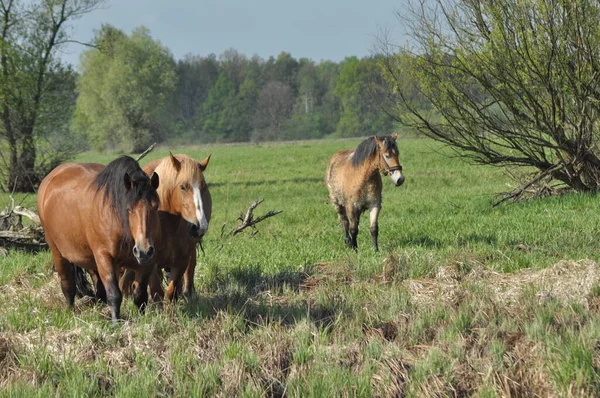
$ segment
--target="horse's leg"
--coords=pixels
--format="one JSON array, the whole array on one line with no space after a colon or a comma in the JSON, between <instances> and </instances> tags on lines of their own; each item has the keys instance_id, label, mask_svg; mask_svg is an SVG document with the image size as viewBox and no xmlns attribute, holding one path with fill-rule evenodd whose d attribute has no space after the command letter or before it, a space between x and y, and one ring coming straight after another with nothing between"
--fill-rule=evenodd
<instances>
[{"instance_id":1,"label":"horse's leg","mask_svg":"<svg viewBox=\"0 0 600 398\"><path fill-rule=\"evenodd\" d=\"M136 272L130 269L125 269L122 276L119 280L119 286L122 293L125 297L131 296L134 289L134 282L136 279Z\"/></svg>"},{"instance_id":2,"label":"horse's leg","mask_svg":"<svg viewBox=\"0 0 600 398\"><path fill-rule=\"evenodd\" d=\"M350 212L347 211L347 214L349 223L350 243L350 247L356 251L358 250L357 239L359 223L359 220L361 212L357 209L352 206Z\"/></svg>"},{"instance_id":3,"label":"horse's leg","mask_svg":"<svg viewBox=\"0 0 600 398\"><path fill-rule=\"evenodd\" d=\"M111 311L111 319L114 324L117 323L120 317L120 308L122 301L122 294L118 285L118 275L119 267L114 265L110 255L102 253L103 254L96 254L95 257L98 270L99 278L103 284L106 292L107 303Z\"/></svg>"},{"instance_id":4,"label":"horse's leg","mask_svg":"<svg viewBox=\"0 0 600 398\"><path fill-rule=\"evenodd\" d=\"M53 261L55 268L61 279L61 288L67 302L67 304L70 308L74 308L74 302L76 294L76 285L74 273L74 265L64 258L62 256L57 249L51 245Z\"/></svg>"},{"instance_id":5,"label":"horse's leg","mask_svg":"<svg viewBox=\"0 0 600 398\"><path fill-rule=\"evenodd\" d=\"M135 278L136 284L134 292L133 290L134 301L140 313L144 313L146 307L148 302L148 282L152 271L146 270L137 270L135 273Z\"/></svg>"},{"instance_id":6,"label":"horse's leg","mask_svg":"<svg viewBox=\"0 0 600 398\"><path fill-rule=\"evenodd\" d=\"M370 208L370 231L372 239L372 245L374 250L378 252L378 217L380 210L380 206L376 205Z\"/></svg>"},{"instance_id":7,"label":"horse's leg","mask_svg":"<svg viewBox=\"0 0 600 398\"><path fill-rule=\"evenodd\" d=\"M346 209L344 206L336 205L335 206L336 211L338 214L338 218L341 225L344 231L344 240L347 245L351 247L351 238L349 232L349 223L348 218L346 213Z\"/></svg>"},{"instance_id":8,"label":"horse's leg","mask_svg":"<svg viewBox=\"0 0 600 398\"><path fill-rule=\"evenodd\" d=\"M162 274L162 270L158 269L158 266L155 266L150 275L149 282L148 281L150 291L150 295L151 299L155 302L159 301L163 301L164 297L164 290L162 286L162 281L163 277Z\"/></svg>"},{"instance_id":9,"label":"horse's leg","mask_svg":"<svg viewBox=\"0 0 600 398\"><path fill-rule=\"evenodd\" d=\"M181 287L181 282L182 276L185 270L180 268L175 267L171 267L171 279L168 285L166 293L167 298L169 301L176 300L181 292L179 291Z\"/></svg>"},{"instance_id":10,"label":"horse's leg","mask_svg":"<svg viewBox=\"0 0 600 398\"><path fill-rule=\"evenodd\" d=\"M96 299L97 299L105 303L107 302L107 295L105 287L97 271L93 270L87 270L90 275L94 284L96 293L95 294Z\"/></svg>"},{"instance_id":11,"label":"horse's leg","mask_svg":"<svg viewBox=\"0 0 600 398\"><path fill-rule=\"evenodd\" d=\"M190 251L189 261L185 271L183 275L183 296L189 299L192 295L194 291L194 279L195 269L197 261L196 253L197 253L196 249L196 245L194 243Z\"/></svg>"},{"instance_id":12,"label":"horse's leg","mask_svg":"<svg viewBox=\"0 0 600 398\"><path fill-rule=\"evenodd\" d=\"M73 269L76 286L76 294L78 298L87 297L94 297L95 295L93 290L86 276L85 270L78 266L74 266Z\"/></svg>"}]
</instances>

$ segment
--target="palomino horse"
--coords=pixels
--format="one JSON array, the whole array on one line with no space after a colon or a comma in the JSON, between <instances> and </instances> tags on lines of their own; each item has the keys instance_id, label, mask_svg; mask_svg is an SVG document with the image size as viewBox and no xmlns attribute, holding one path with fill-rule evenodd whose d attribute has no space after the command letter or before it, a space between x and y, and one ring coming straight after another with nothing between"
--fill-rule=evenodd
<instances>
[{"instance_id":1,"label":"palomino horse","mask_svg":"<svg viewBox=\"0 0 600 398\"><path fill-rule=\"evenodd\" d=\"M357 236L360 215L368 209L370 213L370 230L373 248L378 251L378 217L381 207L382 180L379 171L389 175L396 186L401 186L405 179L398 158L399 153L396 141L398 134L381 137L373 136L364 141L354 150L342 150L333 155L328 165L325 181L329 191L329 195L337 213L345 235L345 241L349 247L357 250Z\"/></svg>"},{"instance_id":2,"label":"palomino horse","mask_svg":"<svg viewBox=\"0 0 600 398\"><path fill-rule=\"evenodd\" d=\"M68 163L58 166L42 180L38 193L38 211L47 242L52 252L53 263L61 279L61 288L69 306L73 308L76 291L74 265L81 266L100 279L101 293L97 292L97 296L104 296L110 308L112 321L118 322L122 295L117 283L121 266L134 270L137 284L133 299L140 311L148 300L147 283L154 266L154 241L159 231L158 207L159 199L156 190L159 185L159 177L155 173L149 178L134 159L124 156L111 162L106 166L88 163Z\"/></svg>"},{"instance_id":3,"label":"palomino horse","mask_svg":"<svg viewBox=\"0 0 600 398\"><path fill-rule=\"evenodd\" d=\"M150 284L151 295L155 298L160 298L163 294L160 275L163 268L170 269L170 279L166 293L169 300L175 298L182 293L188 298L193 292L193 281L196 263L196 245L207 231L211 217L212 201L210 193L203 174L210 159L210 155L199 163L187 155L179 154L174 157L171 153L169 157L150 162L143 169L148 174L157 173L160 177L161 183L157 191L160 199L159 215L161 228L161 245L158 249L157 266L157 272L152 274ZM132 274L126 271L121 280L121 285L125 291L131 286Z\"/></svg>"}]
</instances>

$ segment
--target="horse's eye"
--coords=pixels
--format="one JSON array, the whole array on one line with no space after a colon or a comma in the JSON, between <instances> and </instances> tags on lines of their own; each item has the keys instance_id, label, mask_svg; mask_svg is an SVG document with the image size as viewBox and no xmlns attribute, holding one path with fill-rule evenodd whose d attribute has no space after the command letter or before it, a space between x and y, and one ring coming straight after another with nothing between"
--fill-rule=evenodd
<instances>
[{"instance_id":1,"label":"horse's eye","mask_svg":"<svg viewBox=\"0 0 600 398\"><path fill-rule=\"evenodd\" d=\"M188 189L188 185L186 184L184 184L180 186L181 190L185 190L184 191Z\"/></svg>"}]
</instances>

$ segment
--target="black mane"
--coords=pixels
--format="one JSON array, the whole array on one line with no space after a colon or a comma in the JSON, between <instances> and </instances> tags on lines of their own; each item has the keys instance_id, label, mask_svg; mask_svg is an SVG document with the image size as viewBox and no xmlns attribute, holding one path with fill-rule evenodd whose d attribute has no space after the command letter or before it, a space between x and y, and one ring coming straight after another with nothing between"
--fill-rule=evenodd
<instances>
[{"instance_id":1,"label":"black mane","mask_svg":"<svg viewBox=\"0 0 600 398\"><path fill-rule=\"evenodd\" d=\"M103 190L103 197L104 203L108 204L123 226L126 235L129 235L129 224L128 209L140 200L145 200L149 201L154 200L158 203L158 196L155 189L151 185L149 177L143 171L140 167L138 162L129 156L122 156L110 162L96 177L94 181L96 185L96 194ZM125 178L126 173L133 183L132 189L126 189Z\"/></svg>"},{"instance_id":2,"label":"black mane","mask_svg":"<svg viewBox=\"0 0 600 398\"><path fill-rule=\"evenodd\" d=\"M360 143L356 149L352 158L352 163L353 167L357 167L379 151L379 147L374 135ZM387 151L393 149L398 150L396 142L391 136L379 136L378 138L384 142L384 149Z\"/></svg>"}]
</instances>

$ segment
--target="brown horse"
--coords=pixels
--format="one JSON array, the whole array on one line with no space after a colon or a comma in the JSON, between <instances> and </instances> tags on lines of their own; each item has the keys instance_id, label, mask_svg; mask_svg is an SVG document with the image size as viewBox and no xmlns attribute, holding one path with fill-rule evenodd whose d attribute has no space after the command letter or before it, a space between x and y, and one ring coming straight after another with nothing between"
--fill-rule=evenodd
<instances>
[{"instance_id":1,"label":"brown horse","mask_svg":"<svg viewBox=\"0 0 600 398\"><path fill-rule=\"evenodd\" d=\"M149 178L134 159L124 156L111 162L106 166L88 163L68 163L58 166L42 180L38 193L38 211L47 242L52 252L53 263L61 279L61 288L69 306L73 308L76 291L74 264L84 268L99 279L97 295L106 299L111 311L112 322L118 322L122 295L117 283L121 266L134 270L137 286L133 299L141 311L148 299L147 288L148 279L154 267L154 241L159 231L158 207L159 199L156 190L159 185L159 177L155 173Z\"/></svg>"},{"instance_id":2,"label":"brown horse","mask_svg":"<svg viewBox=\"0 0 600 398\"><path fill-rule=\"evenodd\" d=\"M399 153L396 141L398 134L382 137L372 136L364 141L354 150L342 150L333 155L328 165L325 181L329 191L329 195L337 213L345 235L345 242L350 247L357 251L357 238L360 215L368 209L370 213L370 230L373 248L378 252L378 217L381 207L382 180L379 171L389 175L396 186L401 186L405 179L398 158Z\"/></svg>"},{"instance_id":3,"label":"brown horse","mask_svg":"<svg viewBox=\"0 0 600 398\"><path fill-rule=\"evenodd\" d=\"M162 269L168 269L170 273L170 279L166 293L169 301L181 294L189 298L193 291L193 281L196 263L196 245L207 231L210 220L212 208L212 200L203 174L210 159L210 155L199 163L187 155L180 154L175 156L171 156L151 162L144 166L144 171L148 174L157 173L160 177L161 183L157 191L160 199L159 215L161 228L161 245L158 249L157 270L151 277L150 285L151 295L155 298L160 298L163 294L160 277ZM121 282L124 289L131 285L132 275L129 271L123 275Z\"/></svg>"}]
</instances>

